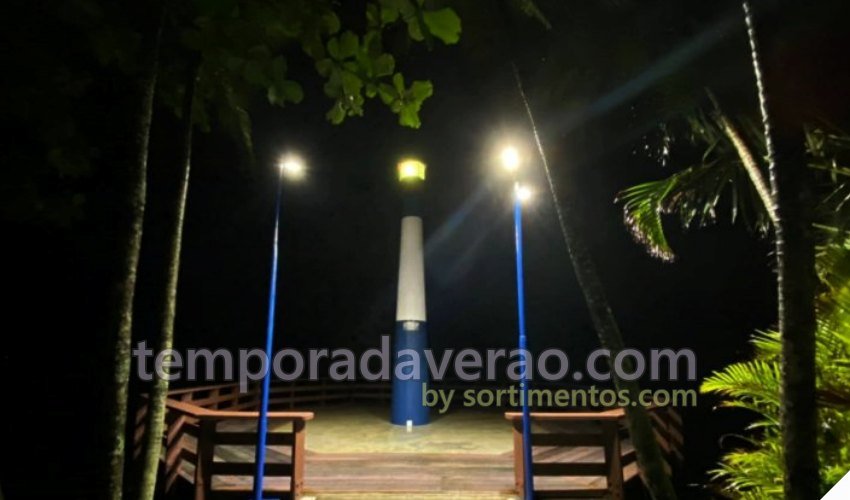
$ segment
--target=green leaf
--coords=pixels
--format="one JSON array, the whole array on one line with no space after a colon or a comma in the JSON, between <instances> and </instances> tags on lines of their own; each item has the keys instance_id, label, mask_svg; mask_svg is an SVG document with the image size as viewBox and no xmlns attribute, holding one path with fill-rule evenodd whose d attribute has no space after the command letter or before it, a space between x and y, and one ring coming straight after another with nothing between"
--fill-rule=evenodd
<instances>
[{"instance_id":1,"label":"green leaf","mask_svg":"<svg viewBox=\"0 0 850 500\"><path fill-rule=\"evenodd\" d=\"M300 103L303 99L303 91L301 86L297 82L290 80L285 80L268 88L267 97L269 102L274 105L283 106L285 102Z\"/></svg>"},{"instance_id":2,"label":"green leaf","mask_svg":"<svg viewBox=\"0 0 850 500\"><path fill-rule=\"evenodd\" d=\"M412 40L420 42L425 39L418 19L415 17L407 21L408 30L408 34Z\"/></svg>"},{"instance_id":3,"label":"green leaf","mask_svg":"<svg viewBox=\"0 0 850 500\"><path fill-rule=\"evenodd\" d=\"M346 94L351 95L359 94L363 84L362 80L355 74L351 72L347 71L343 71L341 74L342 85L343 89Z\"/></svg>"},{"instance_id":4,"label":"green leaf","mask_svg":"<svg viewBox=\"0 0 850 500\"><path fill-rule=\"evenodd\" d=\"M377 94L378 89L377 86L370 82L365 84L365 93L368 98L374 98Z\"/></svg>"},{"instance_id":5,"label":"green leaf","mask_svg":"<svg viewBox=\"0 0 850 500\"><path fill-rule=\"evenodd\" d=\"M371 29L363 35L361 46L362 48L361 52L365 52L368 56L377 57L383 53L382 46L381 32L377 29Z\"/></svg>"},{"instance_id":6,"label":"green leaf","mask_svg":"<svg viewBox=\"0 0 850 500\"><path fill-rule=\"evenodd\" d=\"M403 76L400 72L393 75L392 81L396 91L399 95L403 94L405 90L404 80Z\"/></svg>"},{"instance_id":7,"label":"green leaf","mask_svg":"<svg viewBox=\"0 0 850 500\"><path fill-rule=\"evenodd\" d=\"M356 34L350 31L346 31L340 36L339 41L338 52L339 54L338 59L345 59L354 56L359 48L359 40Z\"/></svg>"},{"instance_id":8,"label":"green leaf","mask_svg":"<svg viewBox=\"0 0 850 500\"><path fill-rule=\"evenodd\" d=\"M374 76L379 77L388 76L392 74L394 70L395 66L395 62L393 56L389 54L382 54L375 59L373 64Z\"/></svg>"},{"instance_id":9,"label":"green leaf","mask_svg":"<svg viewBox=\"0 0 850 500\"><path fill-rule=\"evenodd\" d=\"M411 86L410 91L413 98L420 104L429 97L433 94L433 84L429 81L414 81Z\"/></svg>"},{"instance_id":10,"label":"green leaf","mask_svg":"<svg viewBox=\"0 0 850 500\"><path fill-rule=\"evenodd\" d=\"M291 80L286 80L283 84L284 95L286 96L286 99L294 103L300 103L303 99L304 95L303 90L301 86L298 82Z\"/></svg>"},{"instance_id":11,"label":"green leaf","mask_svg":"<svg viewBox=\"0 0 850 500\"><path fill-rule=\"evenodd\" d=\"M338 38L334 37L329 39L327 43L327 50L329 55L334 59L338 60L342 59L340 52L340 46Z\"/></svg>"},{"instance_id":12,"label":"green leaf","mask_svg":"<svg viewBox=\"0 0 850 500\"><path fill-rule=\"evenodd\" d=\"M389 105L394 101L398 99L398 93L394 87L386 83L380 83L378 86L378 94L384 104Z\"/></svg>"},{"instance_id":13,"label":"green leaf","mask_svg":"<svg viewBox=\"0 0 850 500\"><path fill-rule=\"evenodd\" d=\"M399 115L399 123L400 125L412 128L417 129L421 126L421 122L418 113L419 106L405 106L400 110Z\"/></svg>"},{"instance_id":14,"label":"green leaf","mask_svg":"<svg viewBox=\"0 0 850 500\"><path fill-rule=\"evenodd\" d=\"M399 10L396 4L393 0L381 0L380 16L382 25L391 24L397 20L399 16Z\"/></svg>"},{"instance_id":15,"label":"green leaf","mask_svg":"<svg viewBox=\"0 0 850 500\"><path fill-rule=\"evenodd\" d=\"M321 25L323 32L329 35L335 34L339 31L341 26L339 18L335 12L331 11L328 11L321 15Z\"/></svg>"},{"instance_id":16,"label":"green leaf","mask_svg":"<svg viewBox=\"0 0 850 500\"><path fill-rule=\"evenodd\" d=\"M316 62L316 69L318 73L322 76L327 78L331 73L334 67L334 61L328 58L320 60Z\"/></svg>"},{"instance_id":17,"label":"green leaf","mask_svg":"<svg viewBox=\"0 0 850 500\"><path fill-rule=\"evenodd\" d=\"M314 59L321 59L325 57L325 48L320 37L316 34L306 36L302 41L302 48L304 52Z\"/></svg>"},{"instance_id":18,"label":"green leaf","mask_svg":"<svg viewBox=\"0 0 850 500\"><path fill-rule=\"evenodd\" d=\"M326 114L326 118L333 124L337 125L343 122L346 116L346 112L341 103L338 99L333 106Z\"/></svg>"},{"instance_id":19,"label":"green leaf","mask_svg":"<svg viewBox=\"0 0 850 500\"><path fill-rule=\"evenodd\" d=\"M461 20L453 9L447 7L434 11L423 11L423 21L432 35L438 38L448 45L458 43L461 31Z\"/></svg>"},{"instance_id":20,"label":"green leaf","mask_svg":"<svg viewBox=\"0 0 850 500\"><path fill-rule=\"evenodd\" d=\"M380 7L370 2L367 6L366 11L367 25L371 28L377 28L382 25L381 16L381 12Z\"/></svg>"}]
</instances>

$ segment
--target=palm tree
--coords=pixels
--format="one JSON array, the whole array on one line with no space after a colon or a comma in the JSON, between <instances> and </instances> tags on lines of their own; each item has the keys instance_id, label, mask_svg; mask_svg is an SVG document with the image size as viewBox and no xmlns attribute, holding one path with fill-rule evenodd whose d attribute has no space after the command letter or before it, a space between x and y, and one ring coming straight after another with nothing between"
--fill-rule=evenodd
<instances>
[{"instance_id":1,"label":"palm tree","mask_svg":"<svg viewBox=\"0 0 850 500\"><path fill-rule=\"evenodd\" d=\"M743 5L763 123L776 218L775 235L778 276L779 330L782 341L782 445L785 468L784 489L786 499L805 500L819 498L820 490L817 444L817 412L815 404L816 371L815 360L815 342L816 320L814 301L816 285L814 241L812 233L812 194L810 174L806 168L802 121L790 104L796 98L787 81L793 78L782 70L777 49L779 34L775 24L761 23L768 30L762 34L768 46L767 78L763 72L754 15L748 0L744 0Z\"/></svg>"},{"instance_id":2,"label":"palm tree","mask_svg":"<svg viewBox=\"0 0 850 500\"><path fill-rule=\"evenodd\" d=\"M580 231L569 199L559 199L530 105L524 91L519 72L514 64L513 70L518 92L523 103L536 142L537 150L543 166L556 209L561 232L569 253L573 269L589 310L600 344L611 352L611 360L626 347L589 249ZM655 500L671 500L677 497L647 411L643 406L625 405L625 410L630 434L645 485ZM614 384L618 390L627 390L633 401L638 401L640 390L638 382L622 380L612 369Z\"/></svg>"},{"instance_id":3,"label":"palm tree","mask_svg":"<svg viewBox=\"0 0 850 500\"><path fill-rule=\"evenodd\" d=\"M750 142L762 146L773 188L767 200L752 166L754 157L743 134L734 132L733 122L718 111L712 121L700 115L691 119L692 130L709 145L701 164L678 172L666 179L634 186L621 192L618 198L623 202L626 221L633 233L659 257L670 259L673 254L664 236L661 217L666 213L677 213L685 227L697 219L703 223L713 221L721 194L727 189L732 195L733 220L738 214L748 212L756 227L764 232L772 227L776 234L777 266L779 273L779 330L782 341L782 453L785 475L784 493L787 498L816 498L819 492L817 449L817 414L815 404L815 342L816 320L814 301L816 284L814 259L815 245L812 229L815 207L822 211L818 218L830 213L827 224L838 218L841 231L845 228L847 182L843 178L847 170L835 158L850 145L846 134L818 128L804 128L802 120L787 103L795 98L785 81L790 75L778 73L776 35L767 38L772 42L767 77L763 71L754 21L749 2L743 3L761 110L763 132L750 131ZM816 207L812 200L812 178L815 169L828 171L833 190ZM717 138L722 132L726 137L722 141ZM747 183L743 171L750 175Z\"/></svg>"},{"instance_id":4,"label":"palm tree","mask_svg":"<svg viewBox=\"0 0 850 500\"><path fill-rule=\"evenodd\" d=\"M726 454L712 476L720 481L725 492L736 498L752 499L785 498L783 482L785 464L782 440L782 340L779 332L771 331L754 335L752 341L756 354L752 360L732 364L713 374L704 381L701 391L722 396L721 406L745 409L758 417L748 428L748 435L741 437L742 445ZM850 467L850 355L850 243L847 239L827 243L818 254L817 260L820 280L817 304L818 320L816 335L817 384L816 401L823 424L818 430L818 455L824 467L822 489L827 489L839 481ZM833 227L831 233L840 234Z\"/></svg>"}]
</instances>

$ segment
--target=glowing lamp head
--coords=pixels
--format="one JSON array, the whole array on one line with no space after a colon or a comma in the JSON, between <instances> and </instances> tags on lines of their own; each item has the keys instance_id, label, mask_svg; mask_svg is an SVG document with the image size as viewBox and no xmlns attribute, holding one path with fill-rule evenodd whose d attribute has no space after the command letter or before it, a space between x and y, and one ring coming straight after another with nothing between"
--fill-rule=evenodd
<instances>
[{"instance_id":1,"label":"glowing lamp head","mask_svg":"<svg viewBox=\"0 0 850 500\"><path fill-rule=\"evenodd\" d=\"M523 185L517 184L514 189L514 195L517 201L521 203L525 203L529 201L533 197L534 193L530 187Z\"/></svg>"},{"instance_id":2,"label":"glowing lamp head","mask_svg":"<svg viewBox=\"0 0 850 500\"><path fill-rule=\"evenodd\" d=\"M306 173L306 168L303 162L299 158L292 156L288 156L280 160L279 165L282 175L289 180L299 180L303 179Z\"/></svg>"},{"instance_id":3,"label":"glowing lamp head","mask_svg":"<svg viewBox=\"0 0 850 500\"><path fill-rule=\"evenodd\" d=\"M421 161L413 159L405 159L397 164L399 181L403 182L416 181L425 181L426 165Z\"/></svg>"},{"instance_id":4,"label":"glowing lamp head","mask_svg":"<svg viewBox=\"0 0 850 500\"><path fill-rule=\"evenodd\" d=\"M507 146L502 150L500 154L500 158L502 165L507 171L512 172L516 171L519 167L521 162L520 156L518 151L515 147L511 146Z\"/></svg>"}]
</instances>

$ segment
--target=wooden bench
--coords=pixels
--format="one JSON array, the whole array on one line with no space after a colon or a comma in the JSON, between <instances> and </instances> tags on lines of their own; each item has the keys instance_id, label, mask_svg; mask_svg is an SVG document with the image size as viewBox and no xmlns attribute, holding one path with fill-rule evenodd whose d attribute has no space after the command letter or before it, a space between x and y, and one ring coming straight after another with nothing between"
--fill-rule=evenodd
<instances>
[{"instance_id":1,"label":"wooden bench","mask_svg":"<svg viewBox=\"0 0 850 500\"><path fill-rule=\"evenodd\" d=\"M625 483L639 475L635 451L629 438L624 409L614 409L600 412L532 412L532 467L535 480L535 495L539 497L599 497L622 499ZM682 458L681 417L671 408L652 408L650 412L658 441L668 461L668 470L670 461L680 462ZM515 484L518 493L524 490L524 476L522 417L521 412L506 412L505 417L513 423L513 449ZM559 478L570 478L570 485L566 486Z\"/></svg>"}]
</instances>

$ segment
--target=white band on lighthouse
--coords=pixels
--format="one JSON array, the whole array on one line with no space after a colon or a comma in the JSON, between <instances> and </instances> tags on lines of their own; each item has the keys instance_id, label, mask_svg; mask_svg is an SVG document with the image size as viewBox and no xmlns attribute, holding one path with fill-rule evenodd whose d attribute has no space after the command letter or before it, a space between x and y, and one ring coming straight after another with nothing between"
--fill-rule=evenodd
<instances>
[{"instance_id":1,"label":"white band on lighthouse","mask_svg":"<svg viewBox=\"0 0 850 500\"><path fill-rule=\"evenodd\" d=\"M401 222L401 242L396 321L426 321L426 310L423 247L423 232L422 219L417 216L404 216Z\"/></svg>"}]
</instances>

